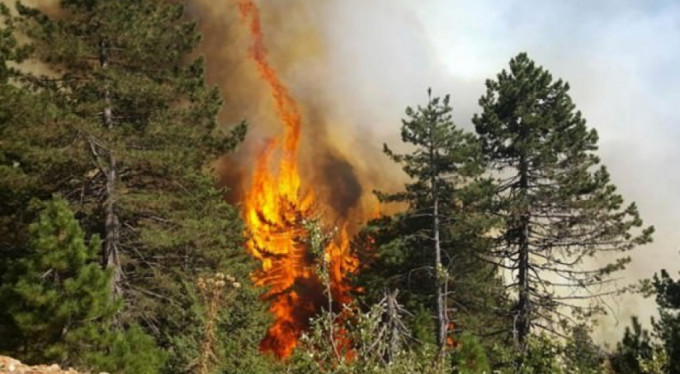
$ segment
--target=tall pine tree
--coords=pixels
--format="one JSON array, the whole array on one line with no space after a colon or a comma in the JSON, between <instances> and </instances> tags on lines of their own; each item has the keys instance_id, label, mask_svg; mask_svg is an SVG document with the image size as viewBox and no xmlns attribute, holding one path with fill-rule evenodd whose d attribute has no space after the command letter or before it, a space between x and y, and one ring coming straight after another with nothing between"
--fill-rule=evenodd
<instances>
[{"instance_id":1,"label":"tall pine tree","mask_svg":"<svg viewBox=\"0 0 680 374\"><path fill-rule=\"evenodd\" d=\"M569 85L561 80L554 80L548 71L537 65L524 52L511 60L509 71L504 70L486 84L487 90L480 100L482 112L473 119L487 159L500 178L497 191L498 211L505 221L495 252L496 265L510 271L513 277L510 286L516 292L517 303L512 312L513 323L510 327L522 349L533 327L555 331L557 322L573 319L566 311L570 309L581 314L593 310L578 303L579 299L601 296L609 291L601 289L610 281L609 276L631 260L627 257L621 257L608 264L586 260L602 254L624 252L651 241L652 227L638 230L643 224L635 204L624 206L624 201L610 181L609 174L595 154L598 137L595 130L587 128L586 123L568 95Z\"/></svg>"},{"instance_id":2,"label":"tall pine tree","mask_svg":"<svg viewBox=\"0 0 680 374\"><path fill-rule=\"evenodd\" d=\"M406 185L404 191L390 194L378 193L382 202L406 203L408 207L406 211L393 217L386 217L373 223L372 234L378 248L375 258L368 260L369 266L363 279L366 288L375 292L377 298L384 288L401 288L406 307L413 312L424 311L434 314L435 328L434 341L442 354L450 338L453 305L451 301L471 307L490 301L488 291L497 292L501 288L492 270L474 257L482 254L486 245L483 235L489 229L492 222L481 210L483 197L491 185L480 178L484 169L478 144L474 135L456 127L453 122L449 96L442 98L429 96L426 107L407 108L401 131L403 142L413 146L413 151L405 154L394 153L385 144L385 153L401 166L412 181ZM465 290L478 290L475 296ZM479 304L472 301L474 297L480 298Z\"/></svg>"},{"instance_id":3,"label":"tall pine tree","mask_svg":"<svg viewBox=\"0 0 680 374\"><path fill-rule=\"evenodd\" d=\"M252 265L242 248L244 231L236 209L223 202L224 191L217 189L212 167L217 158L234 147L243 137L245 129L243 123L227 134L215 123L221 100L217 89L205 86L203 60L192 56L199 37L194 22L187 21L183 6L159 0L98 1L63 0L57 18L21 5L15 24L30 40L33 59L42 64L44 74L23 74L15 80L31 92L24 104L15 108L0 104L10 118L2 124L1 170L13 177L0 182L0 192L17 198L3 202L2 220L17 223L12 238L2 238L2 253L14 253L27 238L25 206L32 200L45 200L58 191L69 201L85 232L99 234L103 241L99 253L100 265L110 271L109 298L123 302L123 309L115 316L118 327L138 323L154 336L163 348L173 351L168 364L173 372L188 371L200 345L200 307L194 284L199 274L228 273L246 281L234 304L220 313L222 331L216 351L224 353L224 366L250 366L257 348L250 340L266 328L264 309L255 301L259 293L246 282ZM250 354L227 354L229 347L248 347Z\"/></svg>"}]
</instances>

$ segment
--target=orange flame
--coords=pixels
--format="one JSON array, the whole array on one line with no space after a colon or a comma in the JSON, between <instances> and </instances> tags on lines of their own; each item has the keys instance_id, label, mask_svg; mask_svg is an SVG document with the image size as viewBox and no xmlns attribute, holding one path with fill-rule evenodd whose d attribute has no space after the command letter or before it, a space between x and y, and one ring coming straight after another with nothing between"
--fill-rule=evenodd
<instances>
[{"instance_id":1,"label":"orange flame","mask_svg":"<svg viewBox=\"0 0 680 374\"><path fill-rule=\"evenodd\" d=\"M271 139L258 157L250 187L245 196L243 215L251 236L247 244L248 251L261 263L261 268L252 275L256 285L269 288L264 297L270 301L270 311L276 319L261 343L261 350L271 352L281 358L289 357L301 334L308 326L309 320L327 301L322 284L316 273L314 260L307 247L298 240L307 234L301 223L304 218L310 216L315 201L312 189L302 189L297 160L301 131L301 116L297 104L270 64L264 43L258 8L252 0L239 0L238 7L243 20L248 23L252 43L250 54L261 76L269 88L284 131L282 137ZM332 299L339 305L350 301L350 288L346 275L357 270L358 261L350 252L348 227L344 224L337 238L325 250L324 255L329 264Z\"/></svg>"}]
</instances>

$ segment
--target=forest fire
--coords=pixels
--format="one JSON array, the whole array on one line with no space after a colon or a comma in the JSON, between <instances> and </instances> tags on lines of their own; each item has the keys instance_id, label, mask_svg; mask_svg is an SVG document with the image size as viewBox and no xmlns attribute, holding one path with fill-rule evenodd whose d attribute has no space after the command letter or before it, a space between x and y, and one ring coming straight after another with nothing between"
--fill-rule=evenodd
<instances>
[{"instance_id":1,"label":"forest fire","mask_svg":"<svg viewBox=\"0 0 680 374\"><path fill-rule=\"evenodd\" d=\"M270 302L270 310L276 319L261 344L262 351L274 353L279 358L289 357L301 334L307 326L310 317L328 302L322 283L317 274L315 260L307 247L301 240L307 232L302 224L304 219L312 217L317 203L312 189L303 187L297 161L300 142L302 118L297 104L269 62L263 39L258 7L251 0L241 0L238 5L243 21L247 23L251 39L250 56L271 93L283 130L282 136L271 138L258 156L249 189L245 194L243 214L250 233L250 239L247 245L249 251L261 264L261 268L252 275L256 285L269 288L265 296ZM358 268L358 261L350 252L347 224L342 224L336 238L326 248L323 255L329 264L329 275L333 300L336 305L341 305L351 300L347 275L353 273Z\"/></svg>"}]
</instances>

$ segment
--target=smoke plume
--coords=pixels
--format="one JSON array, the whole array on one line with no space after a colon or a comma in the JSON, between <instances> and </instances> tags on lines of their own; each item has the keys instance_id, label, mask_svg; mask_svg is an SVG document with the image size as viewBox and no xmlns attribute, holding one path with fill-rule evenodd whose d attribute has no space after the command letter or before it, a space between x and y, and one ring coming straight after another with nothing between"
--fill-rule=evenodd
<instances>
[{"instance_id":1,"label":"smoke plume","mask_svg":"<svg viewBox=\"0 0 680 374\"><path fill-rule=\"evenodd\" d=\"M261 8L261 20L270 61L297 101L303 123L299 162L303 182L313 187L323 214L354 221L355 227L368 212L374 211L376 202L372 192L376 188L388 188L398 185L402 177L381 153L381 140L374 130L379 127L368 122L376 118L355 118L356 113L366 110L364 105L358 105L355 112L340 112L336 102L341 92L334 90L347 72L331 60L336 52L333 44L329 43L329 32L321 23L329 9L329 2L304 0L300 1L263 2ZM239 19L236 1L217 2L197 0L190 3L190 12L198 19L203 37L199 50L208 58L207 73L209 83L218 85L225 100L224 108L220 115L221 122L228 125L246 119L250 130L245 142L235 155L226 157L218 168L226 185L233 189L229 199L235 202L240 201L247 186L256 155L268 137L278 135L281 131L271 96L248 57L248 43L246 31ZM361 92L353 94L344 89L341 94L348 98L363 96ZM362 91L366 87L351 87Z\"/></svg>"}]
</instances>

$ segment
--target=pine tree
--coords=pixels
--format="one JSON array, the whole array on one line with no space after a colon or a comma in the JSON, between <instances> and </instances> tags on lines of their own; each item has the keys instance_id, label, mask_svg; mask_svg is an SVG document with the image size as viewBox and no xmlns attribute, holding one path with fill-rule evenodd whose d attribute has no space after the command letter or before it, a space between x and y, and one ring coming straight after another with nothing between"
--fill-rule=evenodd
<instances>
[{"instance_id":1,"label":"pine tree","mask_svg":"<svg viewBox=\"0 0 680 374\"><path fill-rule=\"evenodd\" d=\"M617 349L612 358L612 362L617 373L630 372L640 373L645 372L643 366L647 364L664 366L664 372L672 374L680 373L680 280L674 280L664 268L659 273L655 274L653 279L643 280L641 290L646 297L654 296L658 307L658 318L651 318L651 324L652 328L651 332L643 328L635 316L632 321L632 328L626 328L625 336L617 346Z\"/></svg>"},{"instance_id":2,"label":"pine tree","mask_svg":"<svg viewBox=\"0 0 680 374\"><path fill-rule=\"evenodd\" d=\"M604 355L604 351L594 343L590 335L590 329L585 325L581 324L574 327L568 340L566 341L564 349L565 366L572 369L573 372L588 374L595 374L603 372Z\"/></svg>"},{"instance_id":3,"label":"pine tree","mask_svg":"<svg viewBox=\"0 0 680 374\"><path fill-rule=\"evenodd\" d=\"M162 347L173 352L168 363L171 371L188 370L201 340L195 283L200 274L230 273L245 281L253 265L243 250L243 227L236 209L223 201L224 191L216 187L212 166L219 156L234 148L244 135L244 123L225 135L215 121L221 102L217 89L205 86L203 59L191 57L199 38L194 22L187 21L183 6L159 0L87 1L61 0L59 16L54 19L38 10L19 5L15 25L31 41L32 57L45 65L44 75L23 74L14 81L21 84L21 106L0 105L10 117L0 128L2 139L0 169L13 177L0 182L0 192L16 198L1 202L3 222L17 222L12 238L2 238L1 250L5 259L27 240L25 207L32 201L45 200L54 193L61 193L70 203L86 232L99 234L103 238L99 256L102 267L110 270L109 298L123 302L123 309L115 317L118 326L140 324ZM257 349L251 337L266 329L265 310L255 301L259 293L247 282L232 309L222 311L219 318L221 332L218 350L226 351L231 347L248 348L239 355L229 355L223 365L248 365Z\"/></svg>"},{"instance_id":4,"label":"pine tree","mask_svg":"<svg viewBox=\"0 0 680 374\"><path fill-rule=\"evenodd\" d=\"M655 274L651 284L653 287L659 309L659 320L652 320L652 324L655 336L658 338L668 359L668 373L673 374L680 374L680 279L676 280L672 279L666 270L661 270L660 274Z\"/></svg>"},{"instance_id":5,"label":"pine tree","mask_svg":"<svg viewBox=\"0 0 680 374\"><path fill-rule=\"evenodd\" d=\"M0 351L5 351L29 363L57 362L65 366L75 366L86 369L104 367L92 365L109 355L109 342L120 340L118 346L127 347L130 342L125 339L128 335L112 332L110 326L120 303L111 302L108 293L108 285L111 274L101 269L97 261L101 243L99 238L95 236L86 241L82 230L64 200L57 198L46 204L37 221L29 227L30 238L27 247L21 257L11 263L11 271L3 275L0 297L4 306L4 318L9 319L2 324ZM137 369L155 364L142 372L156 372L161 362L160 355L151 343L136 348L136 355L123 358L105 368L117 372L122 366ZM139 356L147 361L140 366Z\"/></svg>"},{"instance_id":6,"label":"pine tree","mask_svg":"<svg viewBox=\"0 0 680 374\"><path fill-rule=\"evenodd\" d=\"M33 125L45 125L52 122L54 118L51 106L39 96L11 83L20 73L14 68L10 67L10 63L17 64L23 60L29 50L26 46L19 45L15 36L16 26L9 13L9 9L0 3L0 18L3 24L0 34L0 140L0 202L0 274L6 274L9 270L9 261L18 257L23 250L28 236L28 225L36 219L36 209L28 209L31 198L38 197L37 189L42 184L27 173L25 169L35 169L37 165L28 163L25 156L35 154L36 149L28 145L30 135L25 134L24 139L20 140L15 136L19 129L25 129ZM44 126L42 134L49 134L52 126ZM50 199L47 194L43 199Z\"/></svg>"},{"instance_id":7,"label":"pine tree","mask_svg":"<svg viewBox=\"0 0 680 374\"><path fill-rule=\"evenodd\" d=\"M7 85L9 78L16 75L16 71L8 65L8 62L21 62L26 56L29 51L25 46L21 48L14 34L15 32L15 26L11 16L9 8L4 4L0 2L0 19L2 22L2 28L0 28L0 82L3 86Z\"/></svg>"},{"instance_id":8,"label":"pine tree","mask_svg":"<svg viewBox=\"0 0 680 374\"><path fill-rule=\"evenodd\" d=\"M613 272L623 269L630 259L626 257L619 258L612 263L600 266L597 261L586 263L586 259L605 253L624 252L651 241L652 227L636 230L643 226L635 204L627 206L610 181L609 174L595 154L598 139L596 130L586 128L586 123L568 95L569 85L561 80L554 81L548 71L538 66L523 53L510 60L510 71L503 70L495 80L487 80L487 93L480 98L482 113L474 116L473 120L487 159L500 178L497 191L498 211L505 221L495 255L496 265L508 270L513 275L512 288L517 293L517 304L512 313L513 323L511 327L522 350L533 326L555 331L557 322L569 321L573 317L565 313L565 308L584 315L595 311L579 303L575 300L605 295L607 290L601 291Z\"/></svg>"},{"instance_id":9,"label":"pine tree","mask_svg":"<svg viewBox=\"0 0 680 374\"><path fill-rule=\"evenodd\" d=\"M489 218L480 212L479 202L490 185L478 179L484 170L475 136L456 127L452 120L449 95L442 99L429 96L427 106L407 109L401 132L403 141L415 147L409 154L395 154L385 144L385 153L402 167L406 174L414 180L405 186L405 191L392 194L378 194L383 202L400 202L409 204L407 211L392 218L387 217L374 223L378 229L373 233L378 249L376 260L371 264L364 281L368 289L379 291L385 287L402 289L407 299L404 305L411 310L433 310L435 315L435 341L442 356L450 338L451 314L450 295L463 290L455 282L466 277L452 272L462 270L474 256L473 252L482 250L484 241L482 235L489 227ZM435 300L434 306L429 300Z\"/></svg>"},{"instance_id":10,"label":"pine tree","mask_svg":"<svg viewBox=\"0 0 680 374\"><path fill-rule=\"evenodd\" d=\"M642 327L637 317L631 317L632 328L626 327L623 338L617 345L617 349L610 358L611 365L614 372L622 374L625 373L637 374L643 372L640 366L640 361L652 359L654 351L654 344L648 331Z\"/></svg>"},{"instance_id":11,"label":"pine tree","mask_svg":"<svg viewBox=\"0 0 680 374\"><path fill-rule=\"evenodd\" d=\"M20 7L25 32L34 42L37 57L48 64L55 74L26 78L34 87L51 92L55 101L75 115L80 123L76 125L80 136L76 138L87 151L80 158L88 167L69 192L67 198L80 192L84 212L99 218L91 225L103 233L102 263L113 271L111 290L114 295L123 292L123 252L127 250L129 236L142 241L145 233L137 230L138 235L127 235L123 227L137 228L142 220L154 230L177 231L159 209L181 211L179 204L195 203L194 190L204 191L211 184L204 172L209 163L231 146L238 137L223 140L220 146L213 137L220 100L217 90L204 87L202 59L186 64L183 59L194 49L198 39L194 23L182 21L183 7L152 0L120 2L62 1L61 6L68 16L54 20L34 9Z\"/></svg>"}]
</instances>

